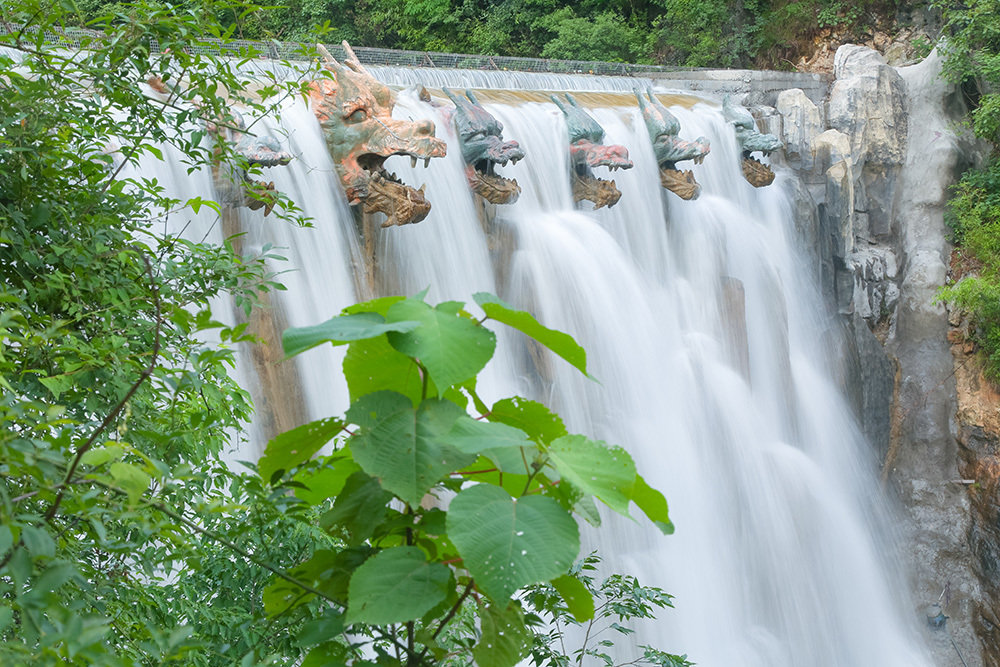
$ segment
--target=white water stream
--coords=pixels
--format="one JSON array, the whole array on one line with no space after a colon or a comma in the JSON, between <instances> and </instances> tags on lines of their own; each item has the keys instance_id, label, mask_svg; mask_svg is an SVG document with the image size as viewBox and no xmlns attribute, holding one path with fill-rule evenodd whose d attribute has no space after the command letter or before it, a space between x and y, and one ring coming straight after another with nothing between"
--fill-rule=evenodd
<instances>
[{"instance_id":1,"label":"white water stream","mask_svg":"<svg viewBox=\"0 0 1000 667\"><path fill-rule=\"evenodd\" d=\"M430 285L429 301L470 300L474 291L487 290L534 312L545 325L572 333L586 349L595 384L558 359L539 375L514 336L505 336L481 383L485 399L518 394L546 402L563 416L569 428L628 448L646 479L666 494L678 532L664 538L646 521L607 520L601 530L587 531L587 548L597 548L609 571L628 572L675 595L676 610L645 626L637 639L711 667L917 667L929 665L914 631L901 577L884 563L886 515L862 434L833 380L833 348L823 343L831 328L806 255L795 243L791 205L783 190L784 173L770 188L755 190L741 176L734 136L713 107L675 108L685 140L707 135L713 149L703 165L692 167L704 190L699 200L687 203L661 188L647 131L635 106L593 110L611 142L628 146L636 168L613 173L623 197L613 210L581 211L573 205L568 176L568 146L562 116L551 103L485 104L527 152L526 160L497 171L517 179L523 190L517 204L497 208L494 235L505 247L491 250L463 174L457 140L439 120L437 134L449 141L448 157L414 169L400 157L385 165L414 187L426 182L432 212L420 225L386 229L378 260L391 291L413 293ZM354 224L334 178L316 122L304 107L291 106L280 121L297 161L267 174L313 218L313 229L294 229L252 212L241 213L251 243L281 245L296 271L285 275L281 305L291 326L319 323L357 298L350 270L359 258ZM316 349L298 360L311 418L342 414L348 404L335 352ZM734 324L744 319L723 305L740 284L745 292L746 364L732 345ZM404 91L395 114L400 117L434 117L436 110ZM539 78L537 89L580 88L581 84ZM440 84L442 75L429 71L426 85ZM474 73L460 83L477 84Z\"/></svg>"}]
</instances>

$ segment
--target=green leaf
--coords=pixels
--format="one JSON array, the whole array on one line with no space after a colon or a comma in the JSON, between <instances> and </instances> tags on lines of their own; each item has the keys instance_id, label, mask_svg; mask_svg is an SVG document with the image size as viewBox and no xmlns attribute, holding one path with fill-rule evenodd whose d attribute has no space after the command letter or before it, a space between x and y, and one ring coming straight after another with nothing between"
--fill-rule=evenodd
<instances>
[{"instance_id":1,"label":"green leaf","mask_svg":"<svg viewBox=\"0 0 1000 667\"><path fill-rule=\"evenodd\" d=\"M278 471L287 471L307 461L344 428L344 422L338 419L328 418L306 424L281 434L267 444L264 454L258 462L258 473L265 482L270 482Z\"/></svg>"},{"instance_id":2,"label":"green leaf","mask_svg":"<svg viewBox=\"0 0 1000 667\"><path fill-rule=\"evenodd\" d=\"M103 447L91 449L84 453L81 459L81 463L96 467L102 465L107 462L117 460L123 457L125 453L125 447L118 443L110 442Z\"/></svg>"},{"instance_id":3,"label":"green leaf","mask_svg":"<svg viewBox=\"0 0 1000 667\"><path fill-rule=\"evenodd\" d=\"M593 496L585 495L576 500L573 506L572 510L585 519L590 524L596 527L600 527L602 523L601 517Z\"/></svg>"},{"instance_id":4,"label":"green leaf","mask_svg":"<svg viewBox=\"0 0 1000 667\"><path fill-rule=\"evenodd\" d=\"M0 525L0 557L6 556L9 549L13 546L14 542L13 533L8 525Z\"/></svg>"},{"instance_id":5,"label":"green leaf","mask_svg":"<svg viewBox=\"0 0 1000 667\"><path fill-rule=\"evenodd\" d=\"M489 416L490 421L503 423L517 428L525 432L534 440L540 443L548 443L557 438L567 435L568 432L560 416L552 412L544 404L518 397L514 397L497 401L491 409Z\"/></svg>"},{"instance_id":6,"label":"green leaf","mask_svg":"<svg viewBox=\"0 0 1000 667\"><path fill-rule=\"evenodd\" d=\"M322 515L319 522L322 529L329 530L334 526L341 526L348 534L347 543L352 546L360 545L372 535L375 529L384 520L391 494L380 486L377 480L360 471L351 475L347 480L341 493L337 498L332 509Z\"/></svg>"},{"instance_id":7,"label":"green leaf","mask_svg":"<svg viewBox=\"0 0 1000 667\"><path fill-rule=\"evenodd\" d=\"M662 493L649 486L640 475L636 475L632 496L632 500L664 535L674 534L674 526L669 517L667 502Z\"/></svg>"},{"instance_id":8,"label":"green leaf","mask_svg":"<svg viewBox=\"0 0 1000 667\"><path fill-rule=\"evenodd\" d=\"M527 475L530 471L530 464L538 454L537 449L524 431L500 422L490 422L473 419L467 416L461 416L444 441L462 451L475 454L480 453L489 458L501 472Z\"/></svg>"},{"instance_id":9,"label":"green leaf","mask_svg":"<svg viewBox=\"0 0 1000 667\"><path fill-rule=\"evenodd\" d=\"M297 635L296 642L300 647L313 646L331 640L342 632L345 627L343 614L339 609L327 608L323 615L304 624Z\"/></svg>"},{"instance_id":10,"label":"green leaf","mask_svg":"<svg viewBox=\"0 0 1000 667\"><path fill-rule=\"evenodd\" d=\"M50 535L44 530L34 526L28 525L23 525L21 531L21 538L27 551L35 558L44 557L53 557L55 554L55 543Z\"/></svg>"},{"instance_id":11,"label":"green leaf","mask_svg":"<svg viewBox=\"0 0 1000 667\"><path fill-rule=\"evenodd\" d=\"M450 579L450 569L438 563L428 563L423 552L417 547L404 546L384 550L367 561L356 570L350 582L348 607L345 619L348 624L363 623L382 625L410 621L419 618L443 600L447 594L447 585Z\"/></svg>"},{"instance_id":12,"label":"green leaf","mask_svg":"<svg viewBox=\"0 0 1000 667\"><path fill-rule=\"evenodd\" d=\"M138 467L128 463L120 462L116 462L111 464L109 471L116 484L126 492L132 505L135 505L148 488L151 480L150 476Z\"/></svg>"},{"instance_id":13,"label":"green leaf","mask_svg":"<svg viewBox=\"0 0 1000 667\"><path fill-rule=\"evenodd\" d=\"M593 619L595 611L593 596L583 583L576 578L569 575L563 575L554 579L550 583L559 593L576 621L582 623Z\"/></svg>"},{"instance_id":14,"label":"green leaf","mask_svg":"<svg viewBox=\"0 0 1000 667\"><path fill-rule=\"evenodd\" d=\"M517 602L510 602L505 605L492 604L482 609L480 614L481 626L481 639L473 649L473 656L478 667L512 667L528 655L533 645L533 634L525 625L521 610Z\"/></svg>"},{"instance_id":15,"label":"green leaf","mask_svg":"<svg viewBox=\"0 0 1000 667\"><path fill-rule=\"evenodd\" d=\"M583 492L595 496L617 512L627 515L636 477L636 468L630 455L620 447L610 447L599 441L593 441L581 435L568 435L557 439L551 443L548 450L549 462L559 473L561 477Z\"/></svg>"},{"instance_id":16,"label":"green leaf","mask_svg":"<svg viewBox=\"0 0 1000 667\"><path fill-rule=\"evenodd\" d=\"M407 298L403 296L389 296L378 298L365 302L354 304L343 309L342 314L369 313L375 313L380 315L384 318L392 305Z\"/></svg>"},{"instance_id":17,"label":"green leaf","mask_svg":"<svg viewBox=\"0 0 1000 667\"><path fill-rule=\"evenodd\" d=\"M383 316L376 313L361 313L337 316L322 324L285 330L282 336L282 344L287 359L327 342L335 346L375 337L391 331L407 333L420 326L420 322L415 321L385 322Z\"/></svg>"},{"instance_id":18,"label":"green leaf","mask_svg":"<svg viewBox=\"0 0 1000 667\"><path fill-rule=\"evenodd\" d=\"M346 646L338 642L329 642L313 648L298 667L345 667L348 658Z\"/></svg>"},{"instance_id":19,"label":"green leaf","mask_svg":"<svg viewBox=\"0 0 1000 667\"><path fill-rule=\"evenodd\" d=\"M4 633L13 621L13 611L10 607L4 606L0 608L0 633Z\"/></svg>"},{"instance_id":20,"label":"green leaf","mask_svg":"<svg viewBox=\"0 0 1000 667\"><path fill-rule=\"evenodd\" d=\"M484 327L456 312L455 302L445 302L434 309L421 300L409 298L392 305L387 314L387 322L416 321L422 322L420 327L407 333L391 332L386 335L392 347L407 356L419 360L437 386L438 394L453 385L461 383L477 375L492 357L496 342L495 335Z\"/></svg>"},{"instance_id":21,"label":"green leaf","mask_svg":"<svg viewBox=\"0 0 1000 667\"><path fill-rule=\"evenodd\" d=\"M38 380L52 393L54 398L58 400L61 394L71 388L73 384L73 379L71 375L65 374L42 378Z\"/></svg>"},{"instance_id":22,"label":"green leaf","mask_svg":"<svg viewBox=\"0 0 1000 667\"><path fill-rule=\"evenodd\" d=\"M304 470L297 473L293 479L305 487L297 487L293 490L295 496L311 505L317 505L328 498L335 497L340 494L348 478L354 473L360 471L360 466L354 461L348 446L344 447L325 459L323 467L316 471L310 470Z\"/></svg>"},{"instance_id":23,"label":"green leaf","mask_svg":"<svg viewBox=\"0 0 1000 667\"><path fill-rule=\"evenodd\" d=\"M516 428L498 422L496 423L474 419L463 414L458 419L448 434L443 438L444 442L463 452L470 454L478 454L488 449L529 446L531 442L526 433Z\"/></svg>"},{"instance_id":24,"label":"green leaf","mask_svg":"<svg viewBox=\"0 0 1000 667\"><path fill-rule=\"evenodd\" d=\"M578 369L587 377L592 379L586 369L586 352L571 336L565 333L542 326L533 315L525 311L515 309L497 297L488 293L481 292L475 294L473 298L489 318L510 326L537 341Z\"/></svg>"},{"instance_id":25,"label":"green leaf","mask_svg":"<svg viewBox=\"0 0 1000 667\"><path fill-rule=\"evenodd\" d=\"M503 489L484 484L479 484L461 491L450 503L447 520L448 534L463 559L463 565L475 577L478 587L496 601L506 600L517 590L529 584L549 580L566 572L578 554L580 545L578 528L572 517L553 499L540 496L529 496L515 500Z\"/></svg>"},{"instance_id":26,"label":"green leaf","mask_svg":"<svg viewBox=\"0 0 1000 667\"><path fill-rule=\"evenodd\" d=\"M355 459L365 472L379 479L381 485L412 506L417 506L427 491L446 475L467 465L476 459L475 455L463 453L442 441L457 419L465 414L458 406L446 400L428 399L415 409L407 397L397 393L383 391L364 396L353 404L347 414L349 420L359 425L359 432L350 440Z\"/></svg>"},{"instance_id":27,"label":"green leaf","mask_svg":"<svg viewBox=\"0 0 1000 667\"><path fill-rule=\"evenodd\" d=\"M413 405L419 403L422 398L422 380L418 366L414 360L395 350L389 343L385 335L351 343L343 361L343 370L348 385L350 400L353 402L366 395L381 390L388 390L400 393L410 398ZM437 395L436 389L431 382L427 390L430 395Z\"/></svg>"}]
</instances>

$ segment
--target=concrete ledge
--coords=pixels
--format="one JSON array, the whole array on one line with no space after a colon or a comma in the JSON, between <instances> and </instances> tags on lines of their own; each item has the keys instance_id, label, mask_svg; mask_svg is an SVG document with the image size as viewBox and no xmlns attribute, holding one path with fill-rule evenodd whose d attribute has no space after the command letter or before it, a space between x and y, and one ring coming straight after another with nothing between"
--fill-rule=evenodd
<instances>
[{"instance_id":1,"label":"concrete ledge","mask_svg":"<svg viewBox=\"0 0 1000 667\"><path fill-rule=\"evenodd\" d=\"M786 89L800 88L813 103L820 105L824 103L833 80L833 75L792 72L748 70L699 70L689 71L643 73L643 75L653 80L658 89L679 89L721 99L725 94L735 95L742 104L749 106L760 105L775 106L778 93Z\"/></svg>"}]
</instances>

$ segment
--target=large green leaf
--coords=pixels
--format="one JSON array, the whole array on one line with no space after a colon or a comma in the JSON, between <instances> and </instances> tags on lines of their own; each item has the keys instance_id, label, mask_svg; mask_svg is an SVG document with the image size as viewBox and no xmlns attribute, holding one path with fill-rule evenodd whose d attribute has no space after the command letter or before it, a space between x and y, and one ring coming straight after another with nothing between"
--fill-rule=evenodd
<instances>
[{"instance_id":1,"label":"large green leaf","mask_svg":"<svg viewBox=\"0 0 1000 667\"><path fill-rule=\"evenodd\" d=\"M342 527L347 533L347 543L352 546L360 545L372 535L375 529L385 518L391 494L380 486L377 480L359 471L351 475L346 482L332 509L320 516L319 525L325 530L329 530L336 526Z\"/></svg>"},{"instance_id":2,"label":"large green leaf","mask_svg":"<svg viewBox=\"0 0 1000 667\"><path fill-rule=\"evenodd\" d=\"M477 420L467 416L461 416L456 422L451 431L445 438L445 442L454 446L461 451L469 453L478 453L487 456L503 473L526 474L530 472L529 466L539 452L525 432L502 423Z\"/></svg>"},{"instance_id":3,"label":"large green leaf","mask_svg":"<svg viewBox=\"0 0 1000 667\"><path fill-rule=\"evenodd\" d=\"M484 484L478 484L462 491L450 503L447 521L448 533L463 559L463 565L474 576L479 588L496 601L502 602L523 586L552 579L566 572L579 552L579 530L573 518L553 499L540 496L529 496L514 500L504 489Z\"/></svg>"},{"instance_id":4,"label":"large green leaf","mask_svg":"<svg viewBox=\"0 0 1000 667\"><path fill-rule=\"evenodd\" d=\"M588 377L590 377L586 369L586 352L570 335L542 326L534 316L527 312L515 309L497 297L488 293L481 292L475 294L473 298L489 318L510 326L537 341L568 362Z\"/></svg>"},{"instance_id":5,"label":"large green leaf","mask_svg":"<svg viewBox=\"0 0 1000 667\"><path fill-rule=\"evenodd\" d=\"M649 486L640 475L636 475L632 496L632 500L664 535L674 534L674 526L669 517L667 502L662 493Z\"/></svg>"},{"instance_id":6,"label":"large green leaf","mask_svg":"<svg viewBox=\"0 0 1000 667\"><path fill-rule=\"evenodd\" d=\"M416 620L447 597L447 585L451 577L449 567L436 563L428 563L423 552L416 547L405 546L383 550L356 570L351 580L349 590L349 601L346 617L347 624L363 623L383 625Z\"/></svg>"},{"instance_id":7,"label":"large green leaf","mask_svg":"<svg viewBox=\"0 0 1000 667\"><path fill-rule=\"evenodd\" d=\"M427 399L416 409L407 397L394 392L381 391L364 396L353 404L347 414L348 419L359 425L360 430L350 441L355 460L367 473L378 478L382 486L413 506L417 506L427 491L446 475L471 463L476 459L476 454L466 454L443 442L443 437L450 432L455 421L466 414L450 400Z\"/></svg>"},{"instance_id":8,"label":"large green leaf","mask_svg":"<svg viewBox=\"0 0 1000 667\"><path fill-rule=\"evenodd\" d=\"M385 335L351 343L343 361L343 369L352 402L370 393L382 390L395 391L409 397L413 405L419 403L422 397L422 380L418 366L414 360L392 348ZM428 388L428 395L436 395L436 390L432 383Z\"/></svg>"},{"instance_id":9,"label":"large green leaf","mask_svg":"<svg viewBox=\"0 0 1000 667\"><path fill-rule=\"evenodd\" d=\"M444 442L453 446L460 451L471 454L477 454L489 449L528 446L532 444L524 431L498 422L490 422L474 419L463 414L454 424L451 430L444 438Z\"/></svg>"},{"instance_id":10,"label":"large green leaf","mask_svg":"<svg viewBox=\"0 0 1000 667\"><path fill-rule=\"evenodd\" d=\"M583 583L576 578L569 575L563 575L552 580L551 584L560 594L576 621L582 623L593 619L595 611L593 596Z\"/></svg>"},{"instance_id":11,"label":"large green leaf","mask_svg":"<svg viewBox=\"0 0 1000 667\"><path fill-rule=\"evenodd\" d=\"M409 357L417 359L428 371L440 393L452 385L461 383L478 374L492 357L496 343L495 334L457 311L461 305L456 302L447 302L433 308L421 300L410 298L393 304L389 309L386 318L388 322L420 321L421 327L408 332L391 332L387 334L389 342L395 349Z\"/></svg>"},{"instance_id":12,"label":"large green leaf","mask_svg":"<svg viewBox=\"0 0 1000 667\"><path fill-rule=\"evenodd\" d=\"M627 515L636 477L636 468L630 455L620 447L609 447L602 442L590 440L583 435L568 435L554 440L547 450L550 464L557 470L562 479L568 481L584 493L595 496L617 512Z\"/></svg>"},{"instance_id":13,"label":"large green leaf","mask_svg":"<svg viewBox=\"0 0 1000 667\"><path fill-rule=\"evenodd\" d=\"M495 402L489 414L489 419L493 422L500 422L519 429L525 432L534 440L540 443L547 443L568 433L562 419L541 403L518 397L514 397Z\"/></svg>"},{"instance_id":14,"label":"large green leaf","mask_svg":"<svg viewBox=\"0 0 1000 667\"><path fill-rule=\"evenodd\" d=\"M320 645L311 650L302 662L299 667L343 667L347 664L349 655L347 647L345 643L331 641Z\"/></svg>"},{"instance_id":15,"label":"large green leaf","mask_svg":"<svg viewBox=\"0 0 1000 667\"><path fill-rule=\"evenodd\" d=\"M512 667L529 654L533 644L533 635L525 625L521 609L515 601L505 604L492 604L482 609L480 614L481 630L480 640L473 649L473 656L478 667Z\"/></svg>"},{"instance_id":16,"label":"large green leaf","mask_svg":"<svg viewBox=\"0 0 1000 667\"><path fill-rule=\"evenodd\" d=\"M397 295L377 298L366 302L357 303L347 307L342 310L342 314L367 313L376 313L380 315L384 318L390 307L394 304L405 299L406 297Z\"/></svg>"},{"instance_id":17,"label":"large green leaf","mask_svg":"<svg viewBox=\"0 0 1000 667\"><path fill-rule=\"evenodd\" d=\"M287 359L327 342L335 346L358 340L368 339L390 332L409 332L421 325L418 321L399 321L387 323L381 314L370 312L358 312L360 313L340 315L318 325L286 329L282 336L282 344Z\"/></svg>"},{"instance_id":18,"label":"large green leaf","mask_svg":"<svg viewBox=\"0 0 1000 667\"><path fill-rule=\"evenodd\" d=\"M277 471L287 471L307 461L344 428L344 424L340 419L328 418L306 424L281 434L269 442L265 449L265 453L258 462L258 471L264 482L270 482Z\"/></svg>"},{"instance_id":19,"label":"large green leaf","mask_svg":"<svg viewBox=\"0 0 1000 667\"><path fill-rule=\"evenodd\" d=\"M295 496L312 505L316 505L329 498L339 496L348 478L354 473L360 471L360 467L353 459L349 447L344 447L325 459L323 467L318 470L302 470L293 478L300 486L296 486L294 490Z\"/></svg>"},{"instance_id":20,"label":"large green leaf","mask_svg":"<svg viewBox=\"0 0 1000 667\"><path fill-rule=\"evenodd\" d=\"M326 609L322 615L302 625L296 638L296 642L300 647L311 646L332 640L344 630L344 616L341 610L331 607Z\"/></svg>"}]
</instances>

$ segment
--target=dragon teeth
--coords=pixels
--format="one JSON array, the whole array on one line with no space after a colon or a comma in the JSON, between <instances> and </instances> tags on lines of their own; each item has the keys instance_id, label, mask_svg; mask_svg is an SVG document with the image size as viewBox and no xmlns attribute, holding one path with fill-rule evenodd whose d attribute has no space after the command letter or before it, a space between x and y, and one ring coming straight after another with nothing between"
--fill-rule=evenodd
<instances>
[{"instance_id":1,"label":"dragon teeth","mask_svg":"<svg viewBox=\"0 0 1000 667\"><path fill-rule=\"evenodd\" d=\"M429 167L430 161L431 159L432 158L428 157L424 159L424 167L425 169Z\"/></svg>"},{"instance_id":2,"label":"dragon teeth","mask_svg":"<svg viewBox=\"0 0 1000 667\"><path fill-rule=\"evenodd\" d=\"M417 166L417 160L416 156L411 156L410 158L411 164L411 168L416 168Z\"/></svg>"}]
</instances>

